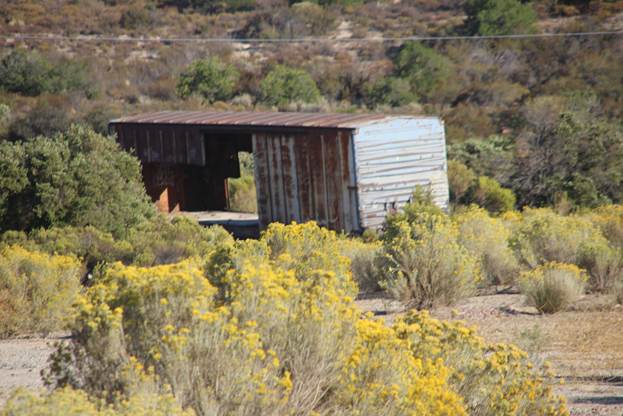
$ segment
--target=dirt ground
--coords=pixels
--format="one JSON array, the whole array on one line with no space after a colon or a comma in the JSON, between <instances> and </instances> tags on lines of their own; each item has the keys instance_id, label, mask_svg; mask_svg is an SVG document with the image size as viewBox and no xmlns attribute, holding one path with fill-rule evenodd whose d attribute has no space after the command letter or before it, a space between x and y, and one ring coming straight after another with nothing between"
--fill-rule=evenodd
<instances>
[{"instance_id":1,"label":"dirt ground","mask_svg":"<svg viewBox=\"0 0 623 416\"><path fill-rule=\"evenodd\" d=\"M572 415L584 416L589 415L618 416L623 415L623 329L623 307L614 305L611 298L587 296L577 303L573 310L550 315L541 315L533 308L525 306L523 296L516 294L498 294L468 298L451 308L441 308L430 312L437 318L461 320L478 328L478 332L489 342L511 342L519 345L536 360L546 360L550 362L557 377L564 379L564 384L557 389L565 395ZM390 322L401 313L399 305L379 296L372 296L358 301L361 308L383 317Z\"/></svg>"},{"instance_id":2,"label":"dirt ground","mask_svg":"<svg viewBox=\"0 0 623 416\"><path fill-rule=\"evenodd\" d=\"M11 391L18 387L35 388L42 388L43 384L40 374L41 370L47 365L47 360L49 356L54 349L53 344L63 338L61 334L56 334L45 338L29 338L0 340L0 409L2 408Z\"/></svg>"},{"instance_id":3,"label":"dirt ground","mask_svg":"<svg viewBox=\"0 0 623 416\"><path fill-rule=\"evenodd\" d=\"M589 415L618 416L623 415L623 320L623 307L612 305L611 299L600 297L587 297L577 304L573 310L550 315L540 315L532 308L525 306L521 294L498 294L468 298L451 308L442 308L432 311L433 316L444 319L457 319L477 327L480 334L491 342L512 342L519 345L531 354L535 360L548 360L559 378L563 378L566 383L557 389L567 397L572 415L585 416ZM46 338L0 340L0 409L11 390L17 387L37 388L43 386L40 375L53 348L52 344L62 339L62 333ZM384 298L380 295L374 295L368 298L357 301L361 308L384 317L389 323L401 313L399 305Z\"/></svg>"}]
</instances>

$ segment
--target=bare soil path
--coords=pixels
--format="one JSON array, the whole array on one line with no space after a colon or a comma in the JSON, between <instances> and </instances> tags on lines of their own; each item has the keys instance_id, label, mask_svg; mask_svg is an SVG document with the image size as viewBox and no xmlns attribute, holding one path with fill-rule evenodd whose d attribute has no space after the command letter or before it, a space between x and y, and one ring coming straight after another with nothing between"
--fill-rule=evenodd
<instances>
[{"instance_id":1,"label":"bare soil path","mask_svg":"<svg viewBox=\"0 0 623 416\"><path fill-rule=\"evenodd\" d=\"M10 393L14 389L20 387L30 388L34 389L43 387L43 383L40 375L41 370L47 366L47 360L52 351L54 350L53 343L63 338L62 335L55 335L45 338L28 338L0 340L0 408L2 408Z\"/></svg>"}]
</instances>

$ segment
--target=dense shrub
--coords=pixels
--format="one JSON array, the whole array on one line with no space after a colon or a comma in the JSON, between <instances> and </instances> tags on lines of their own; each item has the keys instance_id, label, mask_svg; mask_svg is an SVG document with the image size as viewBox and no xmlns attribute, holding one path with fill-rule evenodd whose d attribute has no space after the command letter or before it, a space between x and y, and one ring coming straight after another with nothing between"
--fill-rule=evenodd
<instances>
[{"instance_id":1,"label":"dense shrub","mask_svg":"<svg viewBox=\"0 0 623 416\"><path fill-rule=\"evenodd\" d=\"M203 227L195 221L185 217L176 217L171 219L158 215L151 220L144 222L128 231L124 239L114 238L111 233L102 231L92 226L80 227L69 226L36 229L27 234L23 232L10 231L0 235L0 244L5 245L17 244L30 250L43 251L52 254L74 255L81 259L88 273L92 273L96 267L102 267L117 262L121 262L128 265L150 266L174 263L192 257L209 255L217 244L233 244L233 238L221 226Z\"/></svg>"},{"instance_id":2,"label":"dense shrub","mask_svg":"<svg viewBox=\"0 0 623 416\"><path fill-rule=\"evenodd\" d=\"M0 338L18 333L33 332L46 333L57 330L63 329L72 305L78 295L80 287L80 264L75 257L63 256L53 256L39 252L26 250L18 246L8 246L0 250L0 317Z\"/></svg>"},{"instance_id":3,"label":"dense shrub","mask_svg":"<svg viewBox=\"0 0 623 416\"><path fill-rule=\"evenodd\" d=\"M301 69L292 68L282 65L277 65L271 70L261 82L260 88L262 101L269 105L280 107L284 107L292 102L311 103L317 102L321 96L315 82L307 72Z\"/></svg>"},{"instance_id":4,"label":"dense shrub","mask_svg":"<svg viewBox=\"0 0 623 416\"><path fill-rule=\"evenodd\" d=\"M177 7L181 11L185 9L192 9L202 13L213 14L227 12L232 12L253 10L256 4L256 0L157 0L157 3L161 5L169 5Z\"/></svg>"},{"instance_id":5,"label":"dense shrub","mask_svg":"<svg viewBox=\"0 0 623 416\"><path fill-rule=\"evenodd\" d=\"M465 9L467 16L466 26L470 34L489 35L506 35L518 33L529 33L533 31L537 17L530 3L525 4L518 0L468 0L465 4Z\"/></svg>"},{"instance_id":6,"label":"dense shrub","mask_svg":"<svg viewBox=\"0 0 623 416\"><path fill-rule=\"evenodd\" d=\"M417 101L417 96L413 93L412 88L408 80L401 78L391 77L383 78L366 86L364 100L367 107L373 109L380 105L388 105L392 107L397 107L406 105Z\"/></svg>"},{"instance_id":7,"label":"dense shrub","mask_svg":"<svg viewBox=\"0 0 623 416\"><path fill-rule=\"evenodd\" d=\"M55 93L89 89L89 78L85 66L79 63L65 60L53 64L37 53L18 49L3 56L0 62L0 89L29 96L36 96L46 92Z\"/></svg>"},{"instance_id":8,"label":"dense shrub","mask_svg":"<svg viewBox=\"0 0 623 416\"><path fill-rule=\"evenodd\" d=\"M473 185L477 178L475 173L461 162L454 160L449 160L447 172L450 197L451 203L456 204L463 202L463 198L467 193L467 192Z\"/></svg>"},{"instance_id":9,"label":"dense shrub","mask_svg":"<svg viewBox=\"0 0 623 416\"><path fill-rule=\"evenodd\" d=\"M473 202L486 209L493 214L498 214L507 211L513 210L515 207L516 199L512 190L503 188L495 179L484 176L478 177L478 179L469 198L469 202Z\"/></svg>"},{"instance_id":10,"label":"dense shrub","mask_svg":"<svg viewBox=\"0 0 623 416\"><path fill-rule=\"evenodd\" d=\"M99 230L92 226L82 227L66 226L68 227L54 227L46 229L42 228L36 229L27 234L20 231L8 231L0 236L0 245L17 245L32 251L41 251L50 254L57 254L69 256L75 256L84 263L86 273L91 273L96 266L117 261L128 263L132 260L132 246L123 241L115 240L111 234Z\"/></svg>"},{"instance_id":11,"label":"dense shrub","mask_svg":"<svg viewBox=\"0 0 623 416\"><path fill-rule=\"evenodd\" d=\"M510 232L501 219L489 216L487 212L481 209L472 206L469 210L459 213L452 218L459 226L459 243L465 247L480 263L480 269L484 276L484 283L491 285L512 284L519 270L519 265L509 245Z\"/></svg>"},{"instance_id":12,"label":"dense shrub","mask_svg":"<svg viewBox=\"0 0 623 416\"><path fill-rule=\"evenodd\" d=\"M151 266L175 263L187 258L207 255L213 251L216 244L233 244L233 238L225 229L219 226L207 227L202 226L192 219L179 216L169 220L162 216L157 216L154 220L141 223L129 231L125 240L132 249L131 264L143 266Z\"/></svg>"},{"instance_id":13,"label":"dense shrub","mask_svg":"<svg viewBox=\"0 0 623 416\"><path fill-rule=\"evenodd\" d=\"M523 272L520 279L520 287L522 292L526 297L529 304L535 307L542 313L554 313L563 310L572 303L584 293L584 285L588 279L585 272L574 265L558 263L547 263L527 272Z\"/></svg>"},{"instance_id":14,"label":"dense shrub","mask_svg":"<svg viewBox=\"0 0 623 416\"><path fill-rule=\"evenodd\" d=\"M7 91L20 93L25 95L34 96L50 90L50 85L49 74L51 69L50 64L37 54L27 52L23 50L15 50L10 53L5 55L0 62L0 87Z\"/></svg>"},{"instance_id":15,"label":"dense shrub","mask_svg":"<svg viewBox=\"0 0 623 416\"><path fill-rule=\"evenodd\" d=\"M542 206L553 205L557 195L565 194L574 206L594 207L623 200L623 178L619 174L623 166L623 130L619 123L612 123L597 114L592 114L587 108L588 104L584 102L578 104L571 101L567 106L580 106L580 108L564 111L552 120L535 120L530 123L518 144L521 150L515 161L515 172L511 180L511 186L520 197L519 201L520 205Z\"/></svg>"},{"instance_id":16,"label":"dense shrub","mask_svg":"<svg viewBox=\"0 0 623 416\"><path fill-rule=\"evenodd\" d=\"M451 61L433 49L425 46L420 42L406 42L400 51L395 60L396 71L398 76L407 80L411 85L411 90L417 95L425 98L429 98L452 85L450 82L452 80L454 67Z\"/></svg>"},{"instance_id":17,"label":"dense shrub","mask_svg":"<svg viewBox=\"0 0 623 416\"><path fill-rule=\"evenodd\" d=\"M364 242L356 238L345 239L341 244L341 254L349 258L350 260L352 277L358 287L360 293L373 292L381 289L379 283L383 280L382 259L382 246L379 241L371 242Z\"/></svg>"},{"instance_id":18,"label":"dense shrub","mask_svg":"<svg viewBox=\"0 0 623 416\"><path fill-rule=\"evenodd\" d=\"M242 175L238 178L229 178L227 183L228 183L229 209L239 212L248 212L252 213L257 212L257 197L254 176L248 175Z\"/></svg>"},{"instance_id":19,"label":"dense shrub","mask_svg":"<svg viewBox=\"0 0 623 416\"><path fill-rule=\"evenodd\" d=\"M23 140L32 138L40 135L47 136L53 136L68 129L71 123L70 117L68 116L69 110L67 103L57 98L47 100L41 100L26 114L13 120L9 126L8 137L12 140Z\"/></svg>"},{"instance_id":20,"label":"dense shrub","mask_svg":"<svg viewBox=\"0 0 623 416\"><path fill-rule=\"evenodd\" d=\"M114 265L78 301L71 343L60 345L45 378L53 385L78 388L114 404L130 400L141 385L136 376L149 378L146 384L166 393L169 384L178 404L199 414L376 414L401 415L406 413L459 415L468 414L497 415L566 414L565 406L548 388L548 376L530 366L523 353L509 346L485 344L469 329L459 324L446 324L431 319L427 314L411 315L391 328L360 313L349 294L352 286L347 260L339 255L342 238L313 224L274 226L258 241L216 244L213 252L203 259L203 268L197 258L173 265L142 268Z\"/></svg>"},{"instance_id":21,"label":"dense shrub","mask_svg":"<svg viewBox=\"0 0 623 416\"><path fill-rule=\"evenodd\" d=\"M405 219L393 222L392 238L385 241L384 248L387 258L387 272L382 284L392 296L410 306L421 309L441 305L449 305L472 293L480 277L476 259L458 242L459 228L443 215L420 214L418 221L410 222Z\"/></svg>"},{"instance_id":22,"label":"dense shrub","mask_svg":"<svg viewBox=\"0 0 623 416\"><path fill-rule=\"evenodd\" d=\"M231 99L235 94L239 77L239 72L231 65L224 63L217 57L213 57L196 61L184 70L178 79L177 88L178 95L184 99L194 94L198 95L206 102L211 103L218 101L223 101Z\"/></svg>"},{"instance_id":23,"label":"dense shrub","mask_svg":"<svg viewBox=\"0 0 623 416\"><path fill-rule=\"evenodd\" d=\"M83 126L73 126L65 133L60 133L52 137L38 137L23 143L0 142L0 165L9 167L5 175L3 181L9 185L0 192L0 230L29 230L39 227L70 225L82 226L91 225L120 237L131 228L153 215L153 208L145 193L138 160L120 149L112 139L102 136Z\"/></svg>"},{"instance_id":24,"label":"dense shrub","mask_svg":"<svg viewBox=\"0 0 623 416\"><path fill-rule=\"evenodd\" d=\"M531 268L551 262L574 264L587 270L590 277L589 284L593 289L602 290L611 287L621 269L620 255L617 250L609 246L608 241L591 221L576 215L566 216L559 215L548 209L526 209L523 214L522 221L516 225L511 240L511 244L520 262Z\"/></svg>"}]
</instances>

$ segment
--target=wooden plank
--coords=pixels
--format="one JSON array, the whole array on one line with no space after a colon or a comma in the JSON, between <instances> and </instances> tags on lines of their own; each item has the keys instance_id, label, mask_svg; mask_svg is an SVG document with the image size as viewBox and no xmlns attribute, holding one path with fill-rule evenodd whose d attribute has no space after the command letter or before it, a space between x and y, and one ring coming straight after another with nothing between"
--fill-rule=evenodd
<instances>
[{"instance_id":1,"label":"wooden plank","mask_svg":"<svg viewBox=\"0 0 623 416\"><path fill-rule=\"evenodd\" d=\"M254 172L256 188L259 224L261 229L266 228L272 221L273 216L272 211L272 192L270 180L270 173L268 159L267 142L264 134L263 133L253 134L252 138L254 159Z\"/></svg>"},{"instance_id":2,"label":"wooden plank","mask_svg":"<svg viewBox=\"0 0 623 416\"><path fill-rule=\"evenodd\" d=\"M325 184L326 180L322 166L324 165L322 136L319 136L309 139L308 143L309 153L309 174L312 184L312 188L313 216L308 219L315 219L321 225L328 226L326 202Z\"/></svg>"},{"instance_id":3,"label":"wooden plank","mask_svg":"<svg viewBox=\"0 0 623 416\"><path fill-rule=\"evenodd\" d=\"M342 204L340 163L338 138L336 133L331 132L323 136L323 141L324 145L323 149L325 162L322 167L324 173L326 184L326 195L328 219L328 227L335 230L339 230L343 229L343 218L341 206Z\"/></svg>"},{"instance_id":4,"label":"wooden plank","mask_svg":"<svg viewBox=\"0 0 623 416\"><path fill-rule=\"evenodd\" d=\"M313 207L314 203L313 198L313 178L310 170L309 143L312 139L307 135L296 135L293 139L295 161L298 193L299 213L299 217L298 222L304 222L311 219L315 219Z\"/></svg>"},{"instance_id":5,"label":"wooden plank","mask_svg":"<svg viewBox=\"0 0 623 416\"><path fill-rule=\"evenodd\" d=\"M296 166L295 149L294 142L295 138L292 134L287 136L282 136L280 141L282 160L282 169L286 215L288 223L294 221L301 222L301 217L299 199L299 193L298 180Z\"/></svg>"},{"instance_id":6,"label":"wooden plank","mask_svg":"<svg viewBox=\"0 0 623 416\"><path fill-rule=\"evenodd\" d=\"M271 194L273 221L287 223L287 214L285 204L282 168L282 162L281 147L280 143L281 137L280 135L267 135L270 168L271 178L271 182L272 196Z\"/></svg>"}]
</instances>

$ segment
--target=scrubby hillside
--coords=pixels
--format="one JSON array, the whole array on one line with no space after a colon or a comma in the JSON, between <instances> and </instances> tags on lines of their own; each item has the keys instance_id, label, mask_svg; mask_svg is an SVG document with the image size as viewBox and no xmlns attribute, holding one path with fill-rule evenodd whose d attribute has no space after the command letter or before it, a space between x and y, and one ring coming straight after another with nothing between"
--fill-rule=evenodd
<instances>
[{"instance_id":1,"label":"scrubby hillside","mask_svg":"<svg viewBox=\"0 0 623 416\"><path fill-rule=\"evenodd\" d=\"M475 0L459 1L409 0L394 2L330 1L315 2L172 0L47 0L43 1L13 0L0 4L0 34L0 135L13 140L63 130L73 121L84 121L105 132L108 119L117 115L157 109L289 109L315 111L374 111L442 115L446 124L451 156L477 176L490 176L516 193L518 206L563 203L573 207L621 201L623 184L618 175L621 145L623 35L609 35L407 42L402 38L412 36L466 36L614 31L623 29L623 1L559 1ZM304 42L282 43L249 41L309 38ZM206 38L226 38L229 42L200 42ZM462 202L479 201L472 191ZM566 149L554 158L549 149ZM37 35L36 39L18 36Z\"/></svg>"}]
</instances>

